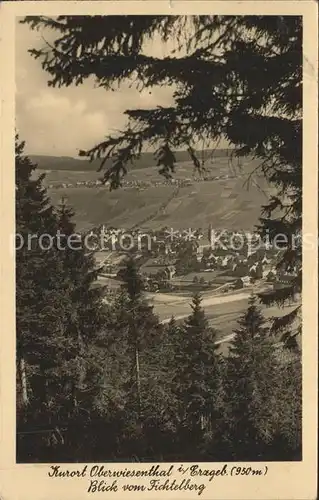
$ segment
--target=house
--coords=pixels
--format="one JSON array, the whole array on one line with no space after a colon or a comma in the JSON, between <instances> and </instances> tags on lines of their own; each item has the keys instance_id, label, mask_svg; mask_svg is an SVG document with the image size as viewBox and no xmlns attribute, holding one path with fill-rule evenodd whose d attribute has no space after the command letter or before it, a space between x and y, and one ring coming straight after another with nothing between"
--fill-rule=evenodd
<instances>
[{"instance_id":1,"label":"house","mask_svg":"<svg viewBox=\"0 0 319 500\"><path fill-rule=\"evenodd\" d=\"M172 249L170 244L166 242L164 242L164 254L166 255L170 255L168 254L172 253Z\"/></svg>"},{"instance_id":2,"label":"house","mask_svg":"<svg viewBox=\"0 0 319 500\"><path fill-rule=\"evenodd\" d=\"M172 279L176 273L176 271L175 266L171 265L169 266L167 266L164 270L166 274L167 278L169 281L172 280Z\"/></svg>"},{"instance_id":3,"label":"house","mask_svg":"<svg viewBox=\"0 0 319 500\"><path fill-rule=\"evenodd\" d=\"M251 278L248 276L244 276L240 279L242 280L244 286L249 286L251 282Z\"/></svg>"},{"instance_id":4,"label":"house","mask_svg":"<svg viewBox=\"0 0 319 500\"><path fill-rule=\"evenodd\" d=\"M160 259L156 259L150 258L152 259L148 259L141 267L141 271L146 274L144 275L151 276L157 276L160 274L167 275L171 274L167 271L167 268L175 266L168 266L167 263L163 263Z\"/></svg>"},{"instance_id":5,"label":"house","mask_svg":"<svg viewBox=\"0 0 319 500\"><path fill-rule=\"evenodd\" d=\"M196 251L197 255L198 256L202 257L204 253L205 250L210 249L212 248L211 242L208 238L202 237L200 241L200 243L197 247Z\"/></svg>"}]
</instances>

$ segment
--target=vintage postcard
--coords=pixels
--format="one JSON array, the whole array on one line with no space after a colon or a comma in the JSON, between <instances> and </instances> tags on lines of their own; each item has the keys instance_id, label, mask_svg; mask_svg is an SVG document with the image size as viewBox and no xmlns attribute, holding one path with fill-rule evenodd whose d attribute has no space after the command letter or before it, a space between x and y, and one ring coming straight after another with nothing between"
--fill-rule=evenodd
<instances>
[{"instance_id":1,"label":"vintage postcard","mask_svg":"<svg viewBox=\"0 0 319 500\"><path fill-rule=\"evenodd\" d=\"M255 500L314 500L316 496L317 443L318 231L318 6L314 1L293 2L143 1L48 1L2 2L0 7L1 127L1 211L3 234L1 240L1 435L0 498L4 500L34 500L104 498Z\"/></svg>"}]
</instances>

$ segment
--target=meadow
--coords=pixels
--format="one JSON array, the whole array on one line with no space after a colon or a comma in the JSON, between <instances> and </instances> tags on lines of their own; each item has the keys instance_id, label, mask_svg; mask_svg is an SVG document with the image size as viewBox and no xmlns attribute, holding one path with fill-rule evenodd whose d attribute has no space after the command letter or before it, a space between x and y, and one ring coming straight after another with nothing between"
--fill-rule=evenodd
<instances>
[{"instance_id":1,"label":"meadow","mask_svg":"<svg viewBox=\"0 0 319 500\"><path fill-rule=\"evenodd\" d=\"M100 178L101 174L92 170L81 171L71 170L55 170L43 168L46 164L38 163L37 173L46 173L45 185L51 185L49 196L55 205L59 204L63 197L74 210L78 230L85 230L98 225L105 224L127 229L137 226L143 229L159 229L165 226L177 229L196 228L206 228L211 224L214 229L251 230L258 222L262 205L266 203L269 189L263 178L253 176L253 183L247 183L249 175L256 167L256 162L245 158L241 166L231 163L227 157L218 157L207 163L207 172L211 175L228 178L197 182L192 176L194 172L190 161L178 162L174 179L189 179L191 185L177 188L175 184L164 184L164 179L158 172L158 168L153 166L141 169L133 168L124 180L128 181L147 181L158 184L142 189L135 187L123 187L111 192L106 186L57 188L55 184L68 183L75 185L79 181L94 181Z\"/></svg>"}]
</instances>

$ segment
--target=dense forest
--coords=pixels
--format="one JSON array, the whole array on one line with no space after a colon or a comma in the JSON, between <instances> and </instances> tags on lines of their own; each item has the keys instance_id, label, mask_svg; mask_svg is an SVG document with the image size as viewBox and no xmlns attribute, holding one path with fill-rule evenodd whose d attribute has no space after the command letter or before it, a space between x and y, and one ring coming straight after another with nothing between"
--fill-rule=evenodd
<instances>
[{"instance_id":1,"label":"dense forest","mask_svg":"<svg viewBox=\"0 0 319 500\"><path fill-rule=\"evenodd\" d=\"M167 325L161 324L145 298L139 272L133 257L128 257L123 277L123 287L118 294L107 297L107 291L95 286L97 274L93 256L84 249L59 248L55 234L61 230L65 239L75 231L72 208L64 205L53 206L43 186L43 176L36 177L36 166L24 153L24 142L16 138L16 231L26 242L29 234L46 234L51 243L47 248L23 245L16 253L17 384L17 462L144 461L301 460L301 353L289 327L296 317L297 310L269 323L263 318L259 302L285 301L301 291L301 249L292 249L292 235L302 227L302 186L301 19L293 16L191 16L108 16L60 17L56 19L38 17L24 19L34 29L44 27L55 30L57 37L53 47L31 51L49 75L51 86L81 85L89 75L107 90L126 79L134 78L145 88L166 84L177 86L172 107L147 110L128 110L129 126L116 137L110 137L81 156L97 161L112 189L118 189L130 163L139 159L146 143L157 147L155 158L160 171L166 178L174 175L176 159L173 151L185 146L196 169L202 169L193 143L204 137L210 142L224 136L238 156L249 155L259 160L260 173L277 188L277 193L262 210L258 231L273 238L278 233L286 235L288 243L279 266L288 269L293 265L299 269L293 284L266 296L251 297L248 309L241 316L227 357L218 354L214 341L217 333L208 323L198 294L193 295L191 315L182 324L173 318ZM164 41L188 32L184 42L185 56L160 59L145 55L142 50L144 41L156 34ZM286 346L282 352L276 345L280 331ZM282 211L279 218L275 216L278 207Z\"/></svg>"}]
</instances>

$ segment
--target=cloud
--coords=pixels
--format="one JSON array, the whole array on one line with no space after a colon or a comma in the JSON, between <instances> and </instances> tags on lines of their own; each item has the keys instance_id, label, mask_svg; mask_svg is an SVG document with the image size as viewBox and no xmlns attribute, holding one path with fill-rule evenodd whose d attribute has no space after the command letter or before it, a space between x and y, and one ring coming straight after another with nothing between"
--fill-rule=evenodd
<instances>
[{"instance_id":1,"label":"cloud","mask_svg":"<svg viewBox=\"0 0 319 500\"><path fill-rule=\"evenodd\" d=\"M78 150L91 148L108 135L116 133L123 127L127 119L124 113L126 109L144 108L169 105L172 101L173 87L163 87L141 92L134 88L130 88L129 82L122 84L119 90L112 92L96 87L92 78L82 85L65 88L52 88L47 85L48 76L42 69L39 61L34 60L28 52L28 48L39 47L44 43L40 33L31 31L29 26L18 24L16 30L16 114L17 128L22 139L26 141L26 153L31 154L51 154L77 156Z\"/></svg>"},{"instance_id":2,"label":"cloud","mask_svg":"<svg viewBox=\"0 0 319 500\"><path fill-rule=\"evenodd\" d=\"M77 149L91 147L97 141L108 127L108 121L105 113L102 108L100 111L91 111L84 99L76 101L53 91L45 89L40 91L38 95L30 97L20 108L20 112L17 121L18 129L21 136L24 140L26 134L28 149L31 153L46 154L77 155Z\"/></svg>"},{"instance_id":3,"label":"cloud","mask_svg":"<svg viewBox=\"0 0 319 500\"><path fill-rule=\"evenodd\" d=\"M67 112L70 108L70 102L66 97L62 97L57 95L53 95L52 92L42 90L39 95L35 96L28 100L25 107L28 112L35 113L43 113L46 109L48 113L47 116L54 110L58 111L62 109Z\"/></svg>"}]
</instances>

